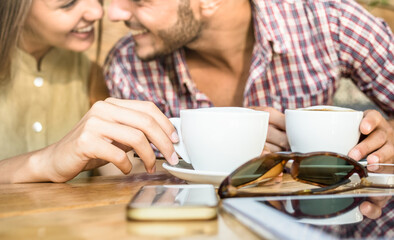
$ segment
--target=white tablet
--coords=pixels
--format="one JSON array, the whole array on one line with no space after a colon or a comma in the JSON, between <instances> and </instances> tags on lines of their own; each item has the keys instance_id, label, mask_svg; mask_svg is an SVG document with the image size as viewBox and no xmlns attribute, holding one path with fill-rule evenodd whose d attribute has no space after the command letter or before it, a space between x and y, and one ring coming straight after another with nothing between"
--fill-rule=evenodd
<instances>
[{"instance_id":1,"label":"white tablet","mask_svg":"<svg viewBox=\"0 0 394 240\"><path fill-rule=\"evenodd\" d=\"M383 194L335 195L303 196L270 197L252 198L231 198L222 200L222 207L227 211L252 230L264 238L273 239L345 239L394 239L394 193L381 193ZM366 218L360 211L360 205L374 203L382 207L380 216L375 219Z\"/></svg>"}]
</instances>

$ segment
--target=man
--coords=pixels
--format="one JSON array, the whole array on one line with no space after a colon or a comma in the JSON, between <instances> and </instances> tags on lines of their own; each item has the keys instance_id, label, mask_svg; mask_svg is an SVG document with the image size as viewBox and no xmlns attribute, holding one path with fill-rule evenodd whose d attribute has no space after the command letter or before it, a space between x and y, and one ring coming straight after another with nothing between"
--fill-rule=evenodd
<instances>
[{"instance_id":1,"label":"man","mask_svg":"<svg viewBox=\"0 0 394 240\"><path fill-rule=\"evenodd\" d=\"M349 77L392 118L394 110L394 38L388 27L381 21L373 17L353 1L321 1L203 0L141 0L137 1L113 0L108 11L109 18L114 21L124 21L131 30L130 34L121 39L108 56L105 67L106 81L112 95L121 98L153 101L167 116L179 116L179 109L218 106L236 106L251 107L270 112L270 126L267 139L267 146L271 151L288 150L283 111L288 108L295 108L332 103L332 98L341 77ZM369 163L394 162L394 147L393 120L388 121L376 111L371 110L366 112L359 129L365 138L349 152L349 156L357 160L367 157Z\"/></svg>"}]
</instances>

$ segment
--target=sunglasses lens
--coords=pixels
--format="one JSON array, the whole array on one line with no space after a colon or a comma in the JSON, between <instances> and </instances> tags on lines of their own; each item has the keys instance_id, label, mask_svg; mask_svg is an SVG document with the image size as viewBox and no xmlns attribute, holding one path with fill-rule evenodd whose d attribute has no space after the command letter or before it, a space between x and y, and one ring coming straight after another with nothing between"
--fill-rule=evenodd
<instances>
[{"instance_id":1,"label":"sunglasses lens","mask_svg":"<svg viewBox=\"0 0 394 240\"><path fill-rule=\"evenodd\" d=\"M267 179L276 176L282 172L283 168L281 164L278 164L282 161L278 159L271 159L263 157L251 161L236 170L231 177L231 185L237 187L253 181L260 178L260 180Z\"/></svg>"},{"instance_id":2,"label":"sunglasses lens","mask_svg":"<svg viewBox=\"0 0 394 240\"><path fill-rule=\"evenodd\" d=\"M299 200L299 209L302 214L312 217L319 218L335 214L339 214L356 202L355 199L351 197L348 198L338 198L316 199L307 199Z\"/></svg>"},{"instance_id":3,"label":"sunglasses lens","mask_svg":"<svg viewBox=\"0 0 394 240\"><path fill-rule=\"evenodd\" d=\"M325 185L331 185L336 184L344 180L348 174L354 169L354 166L350 164L345 160L337 157L331 156L314 156L302 160L300 163L299 173L298 178L306 181L313 182Z\"/></svg>"}]
</instances>

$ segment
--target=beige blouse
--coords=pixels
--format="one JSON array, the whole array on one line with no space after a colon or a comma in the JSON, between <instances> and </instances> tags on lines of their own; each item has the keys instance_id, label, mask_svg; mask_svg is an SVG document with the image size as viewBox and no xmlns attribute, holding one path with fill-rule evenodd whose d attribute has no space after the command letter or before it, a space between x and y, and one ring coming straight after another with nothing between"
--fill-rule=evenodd
<instances>
[{"instance_id":1,"label":"beige blouse","mask_svg":"<svg viewBox=\"0 0 394 240\"><path fill-rule=\"evenodd\" d=\"M89 109L88 82L90 67L90 60L82 53L77 53L55 48L49 51L42 61L40 71L37 70L37 62L32 56L19 49L17 50L15 58L12 62L11 77L11 81L5 86L0 87L0 160L42 148L59 140L69 132Z\"/></svg>"}]
</instances>

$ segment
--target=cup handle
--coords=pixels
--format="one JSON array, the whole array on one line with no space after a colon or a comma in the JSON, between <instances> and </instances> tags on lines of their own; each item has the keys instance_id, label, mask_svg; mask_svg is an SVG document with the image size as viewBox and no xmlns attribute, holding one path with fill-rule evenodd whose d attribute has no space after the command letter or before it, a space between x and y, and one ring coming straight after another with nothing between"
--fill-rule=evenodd
<instances>
[{"instance_id":1,"label":"cup handle","mask_svg":"<svg viewBox=\"0 0 394 240\"><path fill-rule=\"evenodd\" d=\"M170 122L172 123L176 130L178 134L179 138L179 142L173 144L176 152L180 155L183 160L188 163L191 164L191 162L188 156L185 145L184 146L181 130L181 119L179 118L169 118Z\"/></svg>"}]
</instances>

